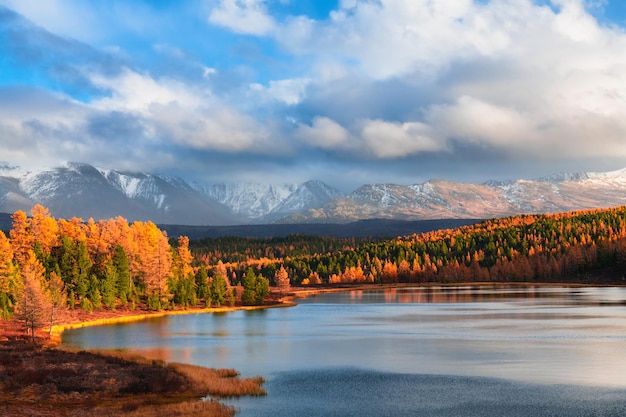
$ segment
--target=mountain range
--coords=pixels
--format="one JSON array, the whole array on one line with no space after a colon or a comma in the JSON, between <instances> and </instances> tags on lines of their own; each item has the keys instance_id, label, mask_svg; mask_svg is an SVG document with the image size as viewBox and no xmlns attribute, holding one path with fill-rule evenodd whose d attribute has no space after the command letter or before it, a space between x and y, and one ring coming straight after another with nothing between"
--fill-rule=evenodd
<instances>
[{"instance_id":1,"label":"mountain range","mask_svg":"<svg viewBox=\"0 0 626 417\"><path fill-rule=\"evenodd\" d=\"M5 163L0 165L0 212L11 213L17 210L28 211L36 203L47 206L55 217L107 219L120 215L131 221L139 220L165 224L198 225L221 225L287 223L346 223L366 219L418 220L431 219L471 219L499 217L528 213L547 213L626 205L626 169L601 173L559 174L534 180L491 181L481 184L474 184L437 180L411 185L383 184L366 184L346 194L320 181L310 181L300 184L220 184L200 183L151 173L122 171L100 168L84 163L69 163L61 167L37 171L25 171Z\"/></svg>"}]
</instances>

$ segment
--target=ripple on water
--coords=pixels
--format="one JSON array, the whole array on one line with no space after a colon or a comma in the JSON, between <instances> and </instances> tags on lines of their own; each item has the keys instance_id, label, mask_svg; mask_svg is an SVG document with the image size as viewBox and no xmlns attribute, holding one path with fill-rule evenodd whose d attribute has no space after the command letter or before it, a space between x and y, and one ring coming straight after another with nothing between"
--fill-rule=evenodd
<instances>
[{"instance_id":1,"label":"ripple on water","mask_svg":"<svg viewBox=\"0 0 626 417\"><path fill-rule=\"evenodd\" d=\"M423 375L388 373L357 369L339 369L284 372L275 374L265 385L269 396L262 398L247 398L235 401L234 405L240 409L238 416L286 416L348 416L361 417L378 416L465 417L469 416L494 417L561 417L581 417L586 416L621 417L626 416L626 390L618 389L557 385L526 384L502 379L437 375Z\"/></svg>"}]
</instances>

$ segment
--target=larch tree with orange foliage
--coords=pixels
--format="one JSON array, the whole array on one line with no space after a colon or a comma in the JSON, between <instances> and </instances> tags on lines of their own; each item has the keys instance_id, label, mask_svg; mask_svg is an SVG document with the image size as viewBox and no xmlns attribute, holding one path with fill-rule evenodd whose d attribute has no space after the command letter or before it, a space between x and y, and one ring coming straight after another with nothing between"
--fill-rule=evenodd
<instances>
[{"instance_id":1,"label":"larch tree with orange foliage","mask_svg":"<svg viewBox=\"0 0 626 417\"><path fill-rule=\"evenodd\" d=\"M170 289L173 295L174 302L186 308L197 303L196 285L194 271L192 265L193 257L189 249L189 238L181 235L178 239L178 243L175 254L173 265L174 266L170 284Z\"/></svg>"},{"instance_id":2,"label":"larch tree with orange foliage","mask_svg":"<svg viewBox=\"0 0 626 417\"><path fill-rule=\"evenodd\" d=\"M59 229L57 222L50 214L48 209L38 204L31 209L32 218L30 220L30 229L34 242L38 243L43 255L49 255L52 248L58 245L59 237L58 233Z\"/></svg>"},{"instance_id":3,"label":"larch tree with orange foliage","mask_svg":"<svg viewBox=\"0 0 626 417\"><path fill-rule=\"evenodd\" d=\"M170 295L168 285L168 278L170 277L172 266L172 258L169 243L165 234L157 228L155 224L151 222L144 223L140 222L135 222L131 227L134 231L134 239L139 251L136 254L138 263L140 280L143 285L149 308L157 310L161 309L167 306Z\"/></svg>"},{"instance_id":4,"label":"larch tree with orange foliage","mask_svg":"<svg viewBox=\"0 0 626 417\"><path fill-rule=\"evenodd\" d=\"M289 291L290 287L290 281L289 274L282 264L278 271L276 271L275 278L275 283L281 294L281 296L284 292Z\"/></svg>"},{"instance_id":5,"label":"larch tree with orange foliage","mask_svg":"<svg viewBox=\"0 0 626 417\"><path fill-rule=\"evenodd\" d=\"M16 309L16 317L24 323L28 332L31 336L34 343L35 338L35 330L44 326L47 322L47 313L50 308L50 302L44 291L44 276L45 270L37 258L33 250L29 250L21 270L23 282L23 286Z\"/></svg>"},{"instance_id":6,"label":"larch tree with orange foliage","mask_svg":"<svg viewBox=\"0 0 626 417\"><path fill-rule=\"evenodd\" d=\"M12 228L10 231L10 239L15 261L20 265L23 265L26 261L28 257L28 252L34 248L34 238L31 229L30 220L24 211L19 210L13 213L12 218Z\"/></svg>"},{"instance_id":7,"label":"larch tree with orange foliage","mask_svg":"<svg viewBox=\"0 0 626 417\"><path fill-rule=\"evenodd\" d=\"M0 317L7 319L13 314L15 304L21 288L21 280L18 272L18 268L13 259L13 251L9 240L4 233L0 230Z\"/></svg>"}]
</instances>

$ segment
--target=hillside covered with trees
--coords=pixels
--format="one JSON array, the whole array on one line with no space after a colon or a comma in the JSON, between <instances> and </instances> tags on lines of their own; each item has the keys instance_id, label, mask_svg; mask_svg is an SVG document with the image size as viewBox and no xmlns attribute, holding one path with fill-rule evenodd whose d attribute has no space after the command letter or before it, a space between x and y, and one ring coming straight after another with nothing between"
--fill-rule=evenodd
<instances>
[{"instance_id":1,"label":"hillside covered with trees","mask_svg":"<svg viewBox=\"0 0 626 417\"><path fill-rule=\"evenodd\" d=\"M36 205L29 216L20 210L12 215L12 226L8 237L0 231L0 314L5 318L15 315L30 326L56 323L59 315L68 309L134 309L138 307L151 310L242 304L248 305L263 304L273 285L281 295L288 292L291 285L308 286L366 283L547 282L588 282L594 277L593 283L622 283L626 264L626 207L546 215L526 215L486 221L474 225L376 241L360 238L336 238L299 235L267 239L223 238L190 241L184 235L173 241L152 222L135 222L131 224L121 217L104 221L52 218L46 208Z\"/></svg>"},{"instance_id":2,"label":"hillside covered with trees","mask_svg":"<svg viewBox=\"0 0 626 417\"><path fill-rule=\"evenodd\" d=\"M626 207L541 215L525 215L486 221L473 225L412 235L389 240L371 241L353 238L337 239L307 236L290 236L283 238L261 239L228 238L206 239L190 242L190 249L196 259L208 265L224 262L228 275L236 279L250 266L265 276L272 277L277 269L284 267L288 273L292 283L305 285L367 282L374 283L400 283L509 282L569 282L585 280L585 274L608 270L612 275L611 282L621 282L626 260Z\"/></svg>"}]
</instances>

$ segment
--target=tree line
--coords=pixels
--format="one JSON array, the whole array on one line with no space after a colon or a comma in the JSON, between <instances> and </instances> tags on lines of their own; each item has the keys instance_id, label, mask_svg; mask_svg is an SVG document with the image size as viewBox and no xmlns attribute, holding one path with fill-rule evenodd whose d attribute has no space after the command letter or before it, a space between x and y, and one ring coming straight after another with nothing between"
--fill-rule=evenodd
<instances>
[{"instance_id":1,"label":"tree line","mask_svg":"<svg viewBox=\"0 0 626 417\"><path fill-rule=\"evenodd\" d=\"M626 262L626 207L580 211L568 213L517 216L486 221L474 225L382 240L346 239L297 235L270 239L222 238L191 241L184 235L173 241L152 222L135 222L130 224L122 217L107 220L55 219L44 206L36 205L28 216L22 210L13 214L9 237L0 231L0 315L6 318L16 313L29 324L41 319L43 310L51 324L64 309L134 308L138 305L152 310L231 304L263 304L272 285L284 294L292 285L330 285L352 283L441 283L493 281L504 282L548 282L577 280L597 270L610 268L614 279L621 279Z\"/></svg>"},{"instance_id":2,"label":"tree line","mask_svg":"<svg viewBox=\"0 0 626 417\"><path fill-rule=\"evenodd\" d=\"M438 282L442 283L492 281L506 282L529 281L543 282L572 280L598 269L621 268L626 265L626 207L555 214L524 215L486 221L473 225L372 242L358 239L335 239L310 236L291 236L286 238L258 239L229 238L205 239L191 243L191 249L197 259L208 265L217 260L227 259L226 265L229 275L235 279L243 275L248 267L271 278L280 267L286 269L292 283L299 285L331 284L364 282L375 283L419 283Z\"/></svg>"}]
</instances>

